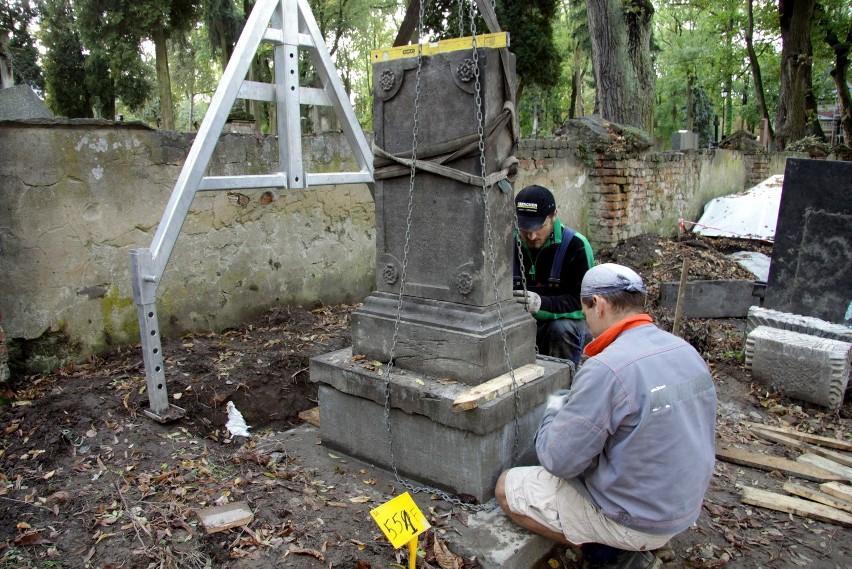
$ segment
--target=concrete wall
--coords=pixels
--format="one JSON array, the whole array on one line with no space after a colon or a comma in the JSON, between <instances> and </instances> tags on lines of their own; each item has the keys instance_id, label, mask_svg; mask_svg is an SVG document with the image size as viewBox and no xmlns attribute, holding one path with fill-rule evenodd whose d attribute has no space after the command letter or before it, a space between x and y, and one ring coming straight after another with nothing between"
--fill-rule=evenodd
<instances>
[{"instance_id":1,"label":"concrete wall","mask_svg":"<svg viewBox=\"0 0 852 569\"><path fill-rule=\"evenodd\" d=\"M31 368L56 366L63 348L71 359L114 346L139 342L129 274L129 250L149 247L192 141L191 135L152 130L140 125L94 121L0 122L0 312L7 339L27 347L23 356ZM366 185L287 190L198 193L157 292L160 326L165 335L221 329L246 321L271 306L329 304L360 301L374 288L375 243L374 205ZM515 187L538 183L554 189L563 221L585 233L597 248L651 230L673 235L680 217L696 220L704 203L713 197L738 191L772 174L783 173L783 163L728 150L666 153L588 151L574 139L521 141L518 154L522 167ZM221 138L209 174L270 173L278 168L275 137L229 134ZM337 171L353 169L344 137L329 133L303 139L308 171Z\"/></svg>"},{"instance_id":2,"label":"concrete wall","mask_svg":"<svg viewBox=\"0 0 852 569\"><path fill-rule=\"evenodd\" d=\"M138 342L138 329L129 273L129 250L149 247L192 141L190 135L151 130L140 126L85 121L66 121L52 124L5 123L0 126L0 312L8 339L27 340L57 334L71 340L71 353L86 354L114 345ZM200 192L196 196L158 290L159 321L165 336L200 330L218 330L240 323L271 306L295 304L308 306L358 301L372 291L374 275L374 205L366 185L289 190L226 192ZM247 135L223 135L209 174L268 173L277 170L277 145L274 138ZM321 140L305 138L308 171L340 171L345 160L339 158L348 147L342 136L327 135ZM28 359L47 358L41 368L57 364L50 354L25 354Z\"/></svg>"}]
</instances>

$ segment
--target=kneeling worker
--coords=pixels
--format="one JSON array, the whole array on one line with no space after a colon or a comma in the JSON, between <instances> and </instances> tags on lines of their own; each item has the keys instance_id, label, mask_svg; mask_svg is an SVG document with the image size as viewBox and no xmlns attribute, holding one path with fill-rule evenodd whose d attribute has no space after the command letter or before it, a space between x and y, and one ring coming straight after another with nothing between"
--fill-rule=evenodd
<instances>
[{"instance_id":1,"label":"kneeling worker","mask_svg":"<svg viewBox=\"0 0 852 569\"><path fill-rule=\"evenodd\" d=\"M648 551L660 548L696 521L713 472L717 396L713 381L703 357L687 342L656 327L644 309L646 290L641 277L628 267L606 263L590 269L583 279L581 293L583 311L594 339L584 350L589 357L575 377L571 388L551 395L534 441L539 466L512 468L502 473L494 490L501 507L519 525L561 543L583 545L583 554L594 553L605 567L657 567L659 561Z\"/></svg>"},{"instance_id":2,"label":"kneeling worker","mask_svg":"<svg viewBox=\"0 0 852 569\"><path fill-rule=\"evenodd\" d=\"M579 362L584 347L591 339L580 305L580 286L584 275L594 264L592 248L583 235L561 224L553 195L548 189L538 185L531 185L520 191L515 200L519 234L516 244L522 252L526 294L523 289L524 283L517 254L514 255L514 296L537 320L536 344L539 354L571 360L575 365Z\"/></svg>"}]
</instances>

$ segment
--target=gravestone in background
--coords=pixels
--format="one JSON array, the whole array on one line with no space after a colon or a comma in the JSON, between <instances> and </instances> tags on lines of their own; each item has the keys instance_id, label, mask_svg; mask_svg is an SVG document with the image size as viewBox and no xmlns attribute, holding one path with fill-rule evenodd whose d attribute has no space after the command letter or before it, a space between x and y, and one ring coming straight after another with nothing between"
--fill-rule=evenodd
<instances>
[{"instance_id":1,"label":"gravestone in background","mask_svg":"<svg viewBox=\"0 0 852 569\"><path fill-rule=\"evenodd\" d=\"M850 324L852 308L852 162L798 159L788 159L785 170L782 194L767 287L765 295L765 308L806 316L816 317L830 322Z\"/></svg>"}]
</instances>

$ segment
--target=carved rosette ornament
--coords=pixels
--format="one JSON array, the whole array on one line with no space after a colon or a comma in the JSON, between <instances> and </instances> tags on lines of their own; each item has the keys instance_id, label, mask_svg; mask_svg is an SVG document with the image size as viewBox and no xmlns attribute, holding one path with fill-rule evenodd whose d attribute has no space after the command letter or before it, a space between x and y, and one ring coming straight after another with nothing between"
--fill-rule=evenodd
<instances>
[{"instance_id":1,"label":"carved rosette ornament","mask_svg":"<svg viewBox=\"0 0 852 569\"><path fill-rule=\"evenodd\" d=\"M382 272L383 278L386 283L392 286L398 279L399 274L396 267L392 264L386 264Z\"/></svg>"},{"instance_id":2,"label":"carved rosette ornament","mask_svg":"<svg viewBox=\"0 0 852 569\"><path fill-rule=\"evenodd\" d=\"M386 92L391 90L394 86L395 82L395 73L391 70L387 69L381 72L380 79L380 85L382 89Z\"/></svg>"},{"instance_id":3,"label":"carved rosette ornament","mask_svg":"<svg viewBox=\"0 0 852 569\"><path fill-rule=\"evenodd\" d=\"M473 278L469 273L463 272L458 275L456 279L456 283L458 291L463 295L468 295L473 289Z\"/></svg>"},{"instance_id":4,"label":"carved rosette ornament","mask_svg":"<svg viewBox=\"0 0 852 569\"><path fill-rule=\"evenodd\" d=\"M460 62L457 68L457 73L459 80L466 83L471 81L475 76L475 64L473 60L468 57Z\"/></svg>"}]
</instances>

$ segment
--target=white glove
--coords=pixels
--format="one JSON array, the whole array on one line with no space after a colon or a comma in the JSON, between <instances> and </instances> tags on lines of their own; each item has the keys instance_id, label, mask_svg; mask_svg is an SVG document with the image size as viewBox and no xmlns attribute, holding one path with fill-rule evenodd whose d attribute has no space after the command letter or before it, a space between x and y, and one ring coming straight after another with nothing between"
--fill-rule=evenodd
<instances>
[{"instance_id":1,"label":"white glove","mask_svg":"<svg viewBox=\"0 0 852 569\"><path fill-rule=\"evenodd\" d=\"M524 308L531 314L535 314L541 309L541 298L539 294L529 291L525 291L521 289L512 291L517 303L524 305Z\"/></svg>"},{"instance_id":2,"label":"white glove","mask_svg":"<svg viewBox=\"0 0 852 569\"><path fill-rule=\"evenodd\" d=\"M561 389L548 396L545 412L556 411L562 408L567 400L569 399L570 393L570 389Z\"/></svg>"}]
</instances>

